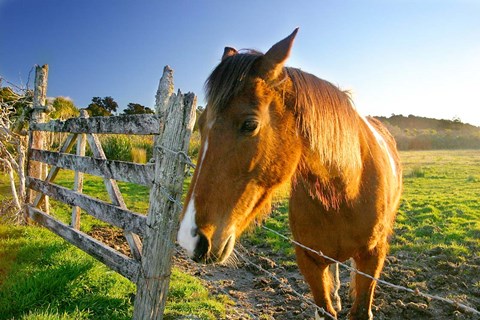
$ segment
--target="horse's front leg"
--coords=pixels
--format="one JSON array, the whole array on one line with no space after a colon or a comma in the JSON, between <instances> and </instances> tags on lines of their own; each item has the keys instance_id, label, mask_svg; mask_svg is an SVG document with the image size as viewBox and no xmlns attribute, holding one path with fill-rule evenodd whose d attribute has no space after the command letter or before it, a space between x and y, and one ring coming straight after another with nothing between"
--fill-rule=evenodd
<instances>
[{"instance_id":1,"label":"horse's front leg","mask_svg":"<svg viewBox=\"0 0 480 320\"><path fill-rule=\"evenodd\" d=\"M341 299L339 293L340 288L341 284L340 279L339 265L338 263L334 263L329 266L331 276L333 283L331 297L332 295L332 302L334 307L337 312L339 312L342 310L341 303Z\"/></svg>"},{"instance_id":2,"label":"horse's front leg","mask_svg":"<svg viewBox=\"0 0 480 320\"><path fill-rule=\"evenodd\" d=\"M374 318L371 310L371 306L373 301L374 291L376 285L376 281L364 276L360 274L352 275L351 291L354 298L354 303L350 311L349 318L351 320L370 320ZM355 257L354 258L356 268L360 271L376 278L379 278L383 266L386 255L388 244L383 245L378 245L377 247L370 251L365 252Z\"/></svg>"},{"instance_id":3,"label":"horse's front leg","mask_svg":"<svg viewBox=\"0 0 480 320\"><path fill-rule=\"evenodd\" d=\"M332 288L332 281L328 265L318 257L312 256L312 253L299 247L295 247L297 263L305 279L309 285L316 304L335 317L337 314L332 304L331 296Z\"/></svg>"}]
</instances>

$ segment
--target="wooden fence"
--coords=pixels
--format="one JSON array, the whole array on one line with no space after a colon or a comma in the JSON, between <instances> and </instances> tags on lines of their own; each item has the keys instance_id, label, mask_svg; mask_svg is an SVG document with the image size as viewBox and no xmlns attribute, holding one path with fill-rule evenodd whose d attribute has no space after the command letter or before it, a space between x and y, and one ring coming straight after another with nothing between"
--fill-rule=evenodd
<instances>
[{"instance_id":1,"label":"wooden fence","mask_svg":"<svg viewBox=\"0 0 480 320\"><path fill-rule=\"evenodd\" d=\"M152 115L133 115L89 118L84 110L80 117L61 121L44 122L45 103L48 66L37 67L33 120L29 128L28 169L27 186L30 190L26 208L26 216L57 234L138 285L134 308L134 319L162 319L167 294L179 212L177 204L181 199L186 162L182 155L188 151L189 141L195 119L196 98L194 94L173 93L173 71L167 66L160 81L156 99L156 113ZM107 160L97 134L154 135L153 162L146 164ZM80 230L80 208L94 217L124 230L125 237L130 247L132 259L88 235ZM150 187L149 207L147 216L128 210L115 180L130 182ZM82 193L83 183L83 172L102 177L112 203L106 202ZM73 207L70 225L61 222L48 213L48 196ZM58 152L45 151L42 132L65 132L70 133ZM61 168L75 171L73 190L54 184L54 179ZM94 157L85 157L86 142L90 147ZM76 144L76 154L68 153ZM47 164L51 168L46 176Z\"/></svg>"}]
</instances>

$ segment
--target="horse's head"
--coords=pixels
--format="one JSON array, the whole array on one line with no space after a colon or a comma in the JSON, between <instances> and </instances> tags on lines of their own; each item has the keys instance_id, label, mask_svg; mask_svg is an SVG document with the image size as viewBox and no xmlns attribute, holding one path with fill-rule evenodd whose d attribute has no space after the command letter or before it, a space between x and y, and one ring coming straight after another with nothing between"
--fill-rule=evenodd
<instances>
[{"instance_id":1,"label":"horse's head","mask_svg":"<svg viewBox=\"0 0 480 320\"><path fill-rule=\"evenodd\" d=\"M268 210L273 190L291 178L299 162L301 153L301 141L296 129L296 122L293 112L285 106L285 97L291 86L283 67L289 55L297 29L291 35L273 46L265 55L256 52L238 53L235 49L227 47L220 63L212 73L206 83L208 106L199 119L199 126L202 139L197 165L187 197L178 235L178 241L187 251L194 260L205 262L223 262L229 257L233 250L236 239L258 213Z\"/></svg>"}]
</instances>

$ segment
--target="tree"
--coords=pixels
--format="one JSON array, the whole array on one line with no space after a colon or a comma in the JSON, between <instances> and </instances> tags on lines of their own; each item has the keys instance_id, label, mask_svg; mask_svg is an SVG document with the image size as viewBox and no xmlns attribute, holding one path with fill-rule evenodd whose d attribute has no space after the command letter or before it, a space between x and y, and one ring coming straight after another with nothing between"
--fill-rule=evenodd
<instances>
[{"instance_id":1,"label":"tree","mask_svg":"<svg viewBox=\"0 0 480 320\"><path fill-rule=\"evenodd\" d=\"M127 106L127 107L123 112L122 114L126 115L139 114L154 114L154 111L148 107L146 107L140 104L136 103L129 103Z\"/></svg>"},{"instance_id":2,"label":"tree","mask_svg":"<svg viewBox=\"0 0 480 320\"><path fill-rule=\"evenodd\" d=\"M55 119L66 120L66 119L79 116L79 112L78 108L74 105L73 101L69 98L60 96L55 98L52 103L53 110L49 115L51 119Z\"/></svg>"},{"instance_id":3,"label":"tree","mask_svg":"<svg viewBox=\"0 0 480 320\"><path fill-rule=\"evenodd\" d=\"M47 114L49 119L53 119L64 120L71 118L78 117L80 113L78 109L70 98L60 96L53 99L49 99L48 103L50 112ZM66 133L56 133L50 132L44 134L44 137L46 145L47 146L52 149L58 148L62 142L68 134Z\"/></svg>"},{"instance_id":4,"label":"tree","mask_svg":"<svg viewBox=\"0 0 480 320\"><path fill-rule=\"evenodd\" d=\"M28 119L32 110L33 98L33 91L31 90L19 88L14 86L10 87L0 87L0 104L3 112L7 111L2 109L8 109L8 117L12 124L12 128L11 128L14 132L19 133L24 127L28 123Z\"/></svg>"},{"instance_id":5,"label":"tree","mask_svg":"<svg viewBox=\"0 0 480 320\"><path fill-rule=\"evenodd\" d=\"M91 117L102 116L111 116L112 114L104 108L96 104L90 104L86 109Z\"/></svg>"},{"instance_id":6,"label":"tree","mask_svg":"<svg viewBox=\"0 0 480 320\"><path fill-rule=\"evenodd\" d=\"M20 220L22 207L26 195L25 174L26 151L28 140L26 131L22 130L25 122L26 122L31 110L32 100L32 95L30 90L14 87L6 87L0 88L0 170L4 170L9 176L13 207L15 211L14 216ZM5 204L3 200L0 209L3 211ZM16 174L18 181L14 178Z\"/></svg>"},{"instance_id":7,"label":"tree","mask_svg":"<svg viewBox=\"0 0 480 320\"><path fill-rule=\"evenodd\" d=\"M103 98L97 97L93 97L92 100L92 104L91 102L87 108L86 108L89 113L90 116L109 116L113 115L113 113L117 111L118 106L117 102L115 102L113 98L109 96Z\"/></svg>"}]
</instances>

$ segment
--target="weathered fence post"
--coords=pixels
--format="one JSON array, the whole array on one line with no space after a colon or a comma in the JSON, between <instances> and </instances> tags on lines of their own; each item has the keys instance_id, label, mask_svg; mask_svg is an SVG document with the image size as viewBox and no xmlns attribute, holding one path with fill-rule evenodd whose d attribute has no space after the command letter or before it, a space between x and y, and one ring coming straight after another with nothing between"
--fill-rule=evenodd
<instances>
[{"instance_id":1,"label":"weathered fence post","mask_svg":"<svg viewBox=\"0 0 480 320\"><path fill-rule=\"evenodd\" d=\"M71 226L76 229L80 231L80 217L81 211L80 207L76 206L72 206L72 211ZM77 137L76 155L81 156L85 156L86 144L86 134L79 134L78 139ZM84 176L83 172L75 171L74 176L74 184L73 191L79 192L83 192L83 184ZM80 109L80 118L88 118L88 113L86 109Z\"/></svg>"},{"instance_id":2,"label":"weathered fence post","mask_svg":"<svg viewBox=\"0 0 480 320\"><path fill-rule=\"evenodd\" d=\"M171 269L171 263L178 224L183 183L185 172L185 160L182 155L187 155L189 141L195 120L196 98L192 92L184 95L179 92L173 95L173 71L167 66L164 70L157 94L156 113L163 117L163 131L155 139L154 147L155 167L155 180L150 192L150 205L147 220L147 225L143 248L142 264L137 285L137 292L133 319L162 319L168 291Z\"/></svg>"},{"instance_id":3,"label":"weathered fence post","mask_svg":"<svg viewBox=\"0 0 480 320\"><path fill-rule=\"evenodd\" d=\"M45 111L46 107L46 97L48 78L48 65L41 66L36 66L33 103L33 111L31 116L30 123L41 123L45 122L46 115ZM38 162L30 162L28 159L28 176L40 179L44 179L46 172L46 165ZM33 131L29 136L29 149L33 148L43 150L45 145L44 132L38 131ZM36 195L36 192L30 189L27 191L27 202L32 202ZM47 196L44 198L45 210L48 214L49 209Z\"/></svg>"}]
</instances>

